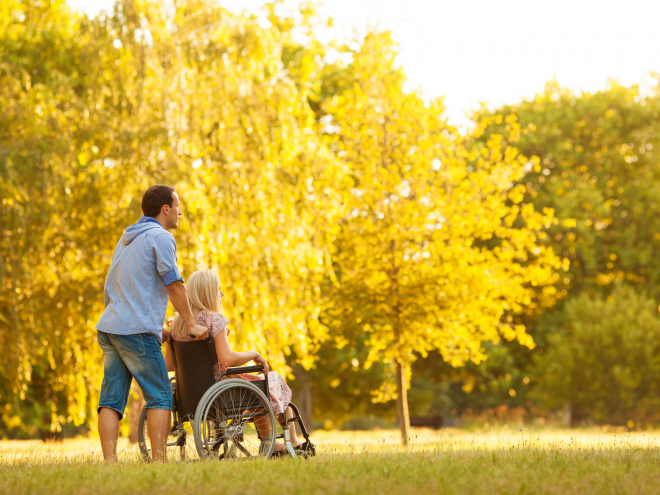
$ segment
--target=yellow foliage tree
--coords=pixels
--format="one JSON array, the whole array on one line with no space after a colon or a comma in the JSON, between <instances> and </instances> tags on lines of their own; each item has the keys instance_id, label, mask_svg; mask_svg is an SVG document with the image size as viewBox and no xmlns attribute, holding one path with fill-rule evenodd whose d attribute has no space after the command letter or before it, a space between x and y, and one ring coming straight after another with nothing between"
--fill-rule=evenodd
<instances>
[{"instance_id":1,"label":"yellow foliage tree","mask_svg":"<svg viewBox=\"0 0 660 495\"><path fill-rule=\"evenodd\" d=\"M122 134L121 109L113 87L106 84L122 62L100 25L70 11L65 2L10 1L0 4L0 219L0 344L6 351L0 367L0 398L3 424L8 428L21 428L34 435L38 427L59 428L62 423L84 424L96 400L102 361L95 342L93 326L102 308L103 281L120 226L125 223L132 201L122 193L122 173L103 160L109 149L124 147L124 155L130 153L130 144L114 137Z\"/></svg>"},{"instance_id":2,"label":"yellow foliage tree","mask_svg":"<svg viewBox=\"0 0 660 495\"><path fill-rule=\"evenodd\" d=\"M562 263L543 243L545 229L553 220L552 211L536 212L531 204L522 204L524 186L513 186L534 163L519 155L513 145L520 131L514 118L506 120L507 135L492 135L485 145L474 141L490 122L483 121L471 134L464 138L442 120L443 102L436 100L426 104L417 92L404 92L404 75L395 66L396 49L388 34L369 33L348 70L355 80L343 91L325 102L324 132L329 148L343 161L351 179L343 191L343 214L333 231L333 283L328 285L330 325L344 329L337 339L339 346L367 337L369 353L365 367L379 360L396 367L396 394L387 382L374 399L387 400L397 395L399 419L404 443L410 438L406 391L412 361L436 349L454 367L486 359L481 343L503 337L533 348L533 342L523 326L513 324L512 316L536 305L550 305L555 297L556 271Z\"/></svg>"},{"instance_id":3,"label":"yellow foliage tree","mask_svg":"<svg viewBox=\"0 0 660 495\"><path fill-rule=\"evenodd\" d=\"M123 229L140 218L140 195L153 183L170 183L178 189L186 217L176 235L183 276L202 266L218 270L226 294L226 309L235 330L231 335L237 349L258 347L267 353L274 368L287 373L286 358L293 350L307 367L314 347L324 338L324 328L318 325L320 284L325 262L324 231L333 218L332 205L337 199L329 186L337 180L335 162L315 132L313 115L301 90L281 63L283 46L278 29L263 29L252 19L230 14L211 1L174 1L170 8L159 2L128 0L117 2L112 15L90 19L70 11L64 1L41 2L11 0L0 5L0 232L0 344L11 351L0 365L0 398L4 425L34 434L38 428L87 423L95 414L102 364L93 326L102 310L103 283L115 244Z\"/></svg>"},{"instance_id":4,"label":"yellow foliage tree","mask_svg":"<svg viewBox=\"0 0 660 495\"><path fill-rule=\"evenodd\" d=\"M110 15L90 19L70 11L64 1L10 0L0 3L0 345L9 351L0 366L0 400L3 425L35 434L37 428L85 424L95 413L102 361L92 328L102 309L102 286L120 231L140 217L140 195L151 183L170 183L179 190L186 218L176 236L184 275L202 266L217 269L223 283L236 348L258 347L266 351L274 367L287 373L287 356L293 352L306 368L313 365L313 353L335 320L344 328L340 343L368 333L371 359L398 364L401 417L405 419L405 378L410 361L436 348L453 365L484 358L480 342L504 336L532 345L523 328L510 325L509 316L537 304L550 304L557 258L541 246L542 229L553 217L520 203L521 191L511 185L523 175L526 162L511 145L518 131L515 120L508 121L507 135L491 135L486 145L461 136L443 122L441 101L425 105L418 94L404 92L402 72L393 68L395 50L387 35L370 34L346 71L337 63L321 75L315 64L325 48L314 39L307 50L294 42L291 21L271 16L272 28L262 28L254 19L232 15L210 0L176 0L168 4L143 0L121 0ZM302 12L303 23L313 24L313 9ZM332 282L324 295L323 280ZM320 126L315 118L326 111Z\"/></svg>"}]
</instances>

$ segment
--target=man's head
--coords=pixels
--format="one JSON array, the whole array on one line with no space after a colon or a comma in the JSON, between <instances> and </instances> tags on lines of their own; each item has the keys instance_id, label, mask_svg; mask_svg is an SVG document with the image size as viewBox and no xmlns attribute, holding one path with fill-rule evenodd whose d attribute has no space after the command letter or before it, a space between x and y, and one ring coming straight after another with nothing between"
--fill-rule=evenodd
<instances>
[{"instance_id":1,"label":"man's head","mask_svg":"<svg viewBox=\"0 0 660 495\"><path fill-rule=\"evenodd\" d=\"M142 197L142 210L144 215L150 217L155 218L167 230L178 227L178 220L182 213L179 207L179 198L173 187L164 185L154 185L149 188Z\"/></svg>"}]
</instances>

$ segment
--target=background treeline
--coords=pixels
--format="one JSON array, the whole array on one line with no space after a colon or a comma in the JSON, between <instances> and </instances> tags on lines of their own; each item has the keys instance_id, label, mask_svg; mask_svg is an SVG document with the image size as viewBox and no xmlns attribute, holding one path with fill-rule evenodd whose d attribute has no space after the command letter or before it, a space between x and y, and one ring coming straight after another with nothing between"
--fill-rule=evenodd
<instances>
[{"instance_id":1,"label":"background treeline","mask_svg":"<svg viewBox=\"0 0 660 495\"><path fill-rule=\"evenodd\" d=\"M370 425L399 421L405 436L409 404L411 415L506 417L514 410L521 418L544 417L553 411L570 410L573 421L647 425L658 423L655 407L660 326L654 246L660 242L657 211L658 95L612 84L605 92L577 95L551 84L531 102L474 114L474 126L463 134L445 122L442 100L424 101L418 92L404 91L405 76L395 63L396 47L387 33L373 32L350 42L321 43L316 35L329 24L305 3L296 15L282 14L276 5L266 5L268 22L231 14L211 1L120 1L111 14L91 19L72 12L63 1L9 0L0 5L0 234L0 410L4 435L27 435L92 426L103 366L93 327L102 309L103 284L114 246L124 228L139 219L141 193L153 182L173 184L181 196L185 218L176 234L183 274L208 266L220 273L235 346L264 349L275 368L294 377L294 391L319 426Z\"/></svg>"}]
</instances>

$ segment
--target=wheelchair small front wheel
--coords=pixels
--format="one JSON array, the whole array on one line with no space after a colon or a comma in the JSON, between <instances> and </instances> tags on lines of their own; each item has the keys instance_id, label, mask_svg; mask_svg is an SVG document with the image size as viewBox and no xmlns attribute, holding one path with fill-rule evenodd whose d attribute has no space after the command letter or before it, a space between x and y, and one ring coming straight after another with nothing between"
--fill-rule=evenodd
<instances>
[{"instance_id":1,"label":"wheelchair small front wheel","mask_svg":"<svg viewBox=\"0 0 660 495\"><path fill-rule=\"evenodd\" d=\"M194 442L193 428L188 421L178 425L174 425L174 414L172 414L172 421L167 439L167 457L171 459L173 455L182 460L196 457L196 450ZM148 409L144 407L140 415L138 425L138 445L143 458L147 462L151 462L152 458L151 440L150 439L147 424L147 413Z\"/></svg>"},{"instance_id":2,"label":"wheelchair small front wheel","mask_svg":"<svg viewBox=\"0 0 660 495\"><path fill-rule=\"evenodd\" d=\"M275 447L277 425L270 401L259 389L248 381L239 379L228 379L217 383L208 390L200 401L196 410L193 430L198 454L203 458L228 459L248 459L271 456Z\"/></svg>"}]
</instances>

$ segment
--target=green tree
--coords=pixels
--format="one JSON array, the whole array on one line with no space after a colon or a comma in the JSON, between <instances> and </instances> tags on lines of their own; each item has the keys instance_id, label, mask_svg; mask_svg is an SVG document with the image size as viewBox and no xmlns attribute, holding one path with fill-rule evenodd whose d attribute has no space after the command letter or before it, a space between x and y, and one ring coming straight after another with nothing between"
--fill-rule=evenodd
<instances>
[{"instance_id":1,"label":"green tree","mask_svg":"<svg viewBox=\"0 0 660 495\"><path fill-rule=\"evenodd\" d=\"M607 292L614 281L621 280L642 286L659 287L660 265L653 263L653 254L660 246L660 217L659 212L660 162L658 155L660 136L657 131L657 122L660 117L660 99L656 91L643 95L638 86L623 87L611 81L605 91L578 95L553 83L547 85L545 91L531 100L498 109L494 115L515 115L525 131L516 147L526 156L538 156L541 163L520 182L526 186L526 199L539 208L552 207L559 222L551 227L548 240L555 250L570 260L570 271L561 283L563 294Z\"/></svg>"},{"instance_id":2,"label":"green tree","mask_svg":"<svg viewBox=\"0 0 660 495\"><path fill-rule=\"evenodd\" d=\"M504 106L494 112L481 112L474 118L515 115L523 129L516 147L526 156L538 156L541 162L519 182L526 187L525 199L539 209L552 207L559 222L551 226L545 241L557 253L570 260L570 271L558 281L557 289L563 298L583 295L607 296L619 280L638 287L657 299L658 265L652 260L658 241L657 207L659 163L657 155L658 141L657 124L660 108L657 89L643 93L638 86L623 87L612 81L603 92L576 94L552 82L535 98ZM472 396L468 397L459 391L455 397L456 402L471 407L493 407L493 399L512 405L526 405L531 398L524 380L531 377L534 365L530 351L514 343L503 342L499 350L504 360L488 360L476 366L468 365L466 380L475 382ZM534 355L548 350L545 332L552 327L547 321L555 321L554 309L545 314L526 315L522 320L537 344ZM511 376L507 383L517 394L509 398L501 391L505 376ZM482 139L487 139L490 132L501 132L502 126L491 126Z\"/></svg>"},{"instance_id":3,"label":"green tree","mask_svg":"<svg viewBox=\"0 0 660 495\"><path fill-rule=\"evenodd\" d=\"M583 295L570 299L560 311L545 323L549 326L547 337L548 345L545 353L536 357L536 369L533 393L546 408L558 408L570 403L574 422L588 421L633 426L656 424L660 417L657 413L660 388L660 321L657 301L624 285L615 288L609 298Z\"/></svg>"}]
</instances>

